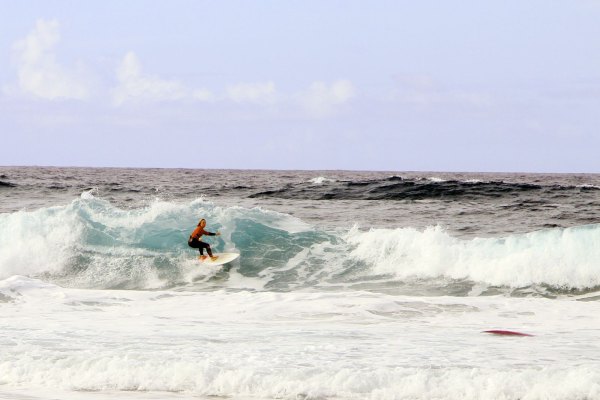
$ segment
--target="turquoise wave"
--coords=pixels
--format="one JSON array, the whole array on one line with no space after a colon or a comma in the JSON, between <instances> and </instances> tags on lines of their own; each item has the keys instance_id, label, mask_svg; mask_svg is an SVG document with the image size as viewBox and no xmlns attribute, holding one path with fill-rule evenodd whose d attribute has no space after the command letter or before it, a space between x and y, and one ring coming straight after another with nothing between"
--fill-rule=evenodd
<instances>
[{"instance_id":1,"label":"turquoise wave","mask_svg":"<svg viewBox=\"0 0 600 400\"><path fill-rule=\"evenodd\" d=\"M133 289L167 287L190 284L191 269L200 270L201 266L196 259L197 250L188 247L187 239L199 219L204 217L208 222L207 230L222 232L221 236L205 237L215 252L230 251L242 253L244 277L257 277L267 274L266 270L282 268L301 251L320 243L336 243L336 236L315 229L292 216L266 210L235 207L223 208L201 199L184 204L157 200L142 208L126 210L115 207L107 201L86 192L68 205L0 215L0 244L5 251L0 256L0 279L17 274L44 278L72 287Z\"/></svg>"}]
</instances>

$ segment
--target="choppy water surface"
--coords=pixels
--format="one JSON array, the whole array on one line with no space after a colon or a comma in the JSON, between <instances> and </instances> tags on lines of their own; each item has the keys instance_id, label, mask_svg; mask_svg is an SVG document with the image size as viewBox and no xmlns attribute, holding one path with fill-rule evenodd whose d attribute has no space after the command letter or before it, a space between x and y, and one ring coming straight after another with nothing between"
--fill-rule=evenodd
<instances>
[{"instance_id":1,"label":"choppy water surface","mask_svg":"<svg viewBox=\"0 0 600 400\"><path fill-rule=\"evenodd\" d=\"M222 205L258 206L296 216L307 222L330 227L346 227L357 223L362 227L423 227L439 224L462 236L494 235L597 223L600 219L600 174L519 174L364 172L320 171L252 171L224 170L50 168L31 168L3 167L0 171L0 212L12 212L24 209L32 209L67 203L89 189L117 207L129 209L146 205L155 198L167 201L189 201L203 197Z\"/></svg>"},{"instance_id":2,"label":"choppy water surface","mask_svg":"<svg viewBox=\"0 0 600 400\"><path fill-rule=\"evenodd\" d=\"M600 258L600 175L564 175L306 171L253 171L2 167L0 177L0 398L139 398L185 398L219 396L237 398L392 399L415 398L600 398L599 364ZM239 251L239 260L221 268L203 268L185 241L200 217L208 219L208 229L223 235L207 239L216 251ZM497 337L480 332L489 329L510 329L535 334L531 337Z\"/></svg>"}]
</instances>

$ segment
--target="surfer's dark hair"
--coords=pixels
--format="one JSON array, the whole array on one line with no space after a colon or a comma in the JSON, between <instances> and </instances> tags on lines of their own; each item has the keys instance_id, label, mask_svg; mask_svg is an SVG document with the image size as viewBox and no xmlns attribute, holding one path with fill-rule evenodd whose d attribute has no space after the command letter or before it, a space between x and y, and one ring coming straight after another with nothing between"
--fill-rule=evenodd
<instances>
[{"instance_id":1,"label":"surfer's dark hair","mask_svg":"<svg viewBox=\"0 0 600 400\"><path fill-rule=\"evenodd\" d=\"M206 222L207 221L203 218L201 218L198 223L199 226L203 220L204 221Z\"/></svg>"}]
</instances>

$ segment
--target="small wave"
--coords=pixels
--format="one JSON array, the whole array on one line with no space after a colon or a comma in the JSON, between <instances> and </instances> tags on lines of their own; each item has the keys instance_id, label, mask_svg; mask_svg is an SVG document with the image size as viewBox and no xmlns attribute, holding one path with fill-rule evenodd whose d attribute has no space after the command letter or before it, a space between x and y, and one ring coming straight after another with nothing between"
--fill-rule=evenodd
<instances>
[{"instance_id":1,"label":"small wave","mask_svg":"<svg viewBox=\"0 0 600 400\"><path fill-rule=\"evenodd\" d=\"M434 182L441 183L439 182L444 182L447 180L437 177L430 177L426 179L432 182Z\"/></svg>"},{"instance_id":2,"label":"small wave","mask_svg":"<svg viewBox=\"0 0 600 400\"><path fill-rule=\"evenodd\" d=\"M404 180L401 176L395 175L393 175L389 177L385 180L390 181L400 181Z\"/></svg>"},{"instance_id":3,"label":"small wave","mask_svg":"<svg viewBox=\"0 0 600 400\"><path fill-rule=\"evenodd\" d=\"M325 183L332 182L336 182L336 180L331 178L328 178L320 176L310 180L309 182L315 185L321 185Z\"/></svg>"},{"instance_id":4,"label":"small wave","mask_svg":"<svg viewBox=\"0 0 600 400\"><path fill-rule=\"evenodd\" d=\"M581 189L588 190L600 190L600 186L598 186L591 184L580 184L582 185L577 185L576 187Z\"/></svg>"},{"instance_id":5,"label":"small wave","mask_svg":"<svg viewBox=\"0 0 600 400\"><path fill-rule=\"evenodd\" d=\"M16 185L12 183L5 181L0 181L0 188L4 187L7 188L16 187Z\"/></svg>"}]
</instances>

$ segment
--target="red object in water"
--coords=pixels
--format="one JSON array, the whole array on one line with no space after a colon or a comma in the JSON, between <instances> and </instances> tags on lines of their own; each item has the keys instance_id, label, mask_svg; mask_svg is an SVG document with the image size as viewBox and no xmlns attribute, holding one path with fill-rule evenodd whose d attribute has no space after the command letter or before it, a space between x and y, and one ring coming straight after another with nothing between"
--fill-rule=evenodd
<instances>
[{"instance_id":1,"label":"red object in water","mask_svg":"<svg viewBox=\"0 0 600 400\"><path fill-rule=\"evenodd\" d=\"M513 336L535 336L530 334L512 331L504 330L487 330L482 332L487 333L498 335Z\"/></svg>"}]
</instances>

